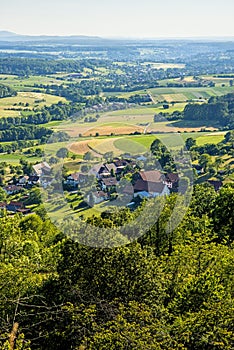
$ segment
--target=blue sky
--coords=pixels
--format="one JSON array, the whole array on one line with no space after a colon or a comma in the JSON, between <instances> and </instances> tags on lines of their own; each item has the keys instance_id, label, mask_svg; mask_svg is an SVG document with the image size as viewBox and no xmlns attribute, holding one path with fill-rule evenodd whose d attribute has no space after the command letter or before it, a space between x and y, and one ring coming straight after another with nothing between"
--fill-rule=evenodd
<instances>
[{"instance_id":1,"label":"blue sky","mask_svg":"<svg viewBox=\"0 0 234 350\"><path fill-rule=\"evenodd\" d=\"M229 36L234 36L234 0L193 0L147 0L143 1L135 0L64 0L0 0L0 30L8 30L23 34L77 35L94 35L108 37L174 37Z\"/></svg>"}]
</instances>

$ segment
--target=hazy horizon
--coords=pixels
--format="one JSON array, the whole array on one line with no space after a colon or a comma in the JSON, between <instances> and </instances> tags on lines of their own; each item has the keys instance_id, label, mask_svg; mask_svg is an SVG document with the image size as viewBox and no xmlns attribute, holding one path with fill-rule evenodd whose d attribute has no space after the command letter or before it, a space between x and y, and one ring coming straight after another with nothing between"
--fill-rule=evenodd
<instances>
[{"instance_id":1,"label":"hazy horizon","mask_svg":"<svg viewBox=\"0 0 234 350\"><path fill-rule=\"evenodd\" d=\"M217 39L218 40L230 39L234 39L234 35L226 36L179 36L171 37L167 36L151 37L128 36L115 36L101 35L103 36L95 35L81 34L77 33L69 34L53 34L43 33L34 34L26 33L14 32L5 28L3 29L0 28L0 34L4 33L15 34L19 36L30 36L34 37L45 36L51 37L50 36L72 37L73 36L87 36L101 38L106 39L133 40L161 40L168 39L166 40L186 39L190 40L189 39L193 40L197 39L204 40L208 39L213 40Z\"/></svg>"},{"instance_id":2,"label":"hazy horizon","mask_svg":"<svg viewBox=\"0 0 234 350\"><path fill-rule=\"evenodd\" d=\"M152 0L145 0L144 5L141 1L125 0L120 0L116 2L105 0L88 0L84 1L70 0L65 1L59 0L41 0L40 2L28 0L9 0L1 4L1 17L0 26L5 30L22 34L33 35L61 35L65 36L74 35L82 35L106 37L145 38L210 37L230 37L234 36L233 16L234 12L234 2L231 0L209 0L205 1L199 0L196 1L182 0L175 1L171 0L158 1Z\"/></svg>"}]
</instances>

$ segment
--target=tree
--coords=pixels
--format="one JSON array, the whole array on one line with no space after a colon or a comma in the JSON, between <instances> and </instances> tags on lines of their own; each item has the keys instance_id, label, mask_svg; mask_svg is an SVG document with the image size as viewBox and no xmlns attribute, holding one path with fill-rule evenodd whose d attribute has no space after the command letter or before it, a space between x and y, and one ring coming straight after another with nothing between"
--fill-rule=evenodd
<instances>
[{"instance_id":1,"label":"tree","mask_svg":"<svg viewBox=\"0 0 234 350\"><path fill-rule=\"evenodd\" d=\"M112 161L113 159L114 154L113 151L108 151L110 152L105 152L107 153L103 154L103 158L107 161Z\"/></svg>"},{"instance_id":2,"label":"tree","mask_svg":"<svg viewBox=\"0 0 234 350\"><path fill-rule=\"evenodd\" d=\"M0 202L5 202L6 200L6 193L0 186Z\"/></svg>"},{"instance_id":3,"label":"tree","mask_svg":"<svg viewBox=\"0 0 234 350\"><path fill-rule=\"evenodd\" d=\"M191 138L187 138L185 142L186 148L189 150L194 146L196 145L196 140L190 137Z\"/></svg>"},{"instance_id":4,"label":"tree","mask_svg":"<svg viewBox=\"0 0 234 350\"><path fill-rule=\"evenodd\" d=\"M89 161L93 159L93 155L91 151L89 151L85 153L83 157L83 159Z\"/></svg>"},{"instance_id":5,"label":"tree","mask_svg":"<svg viewBox=\"0 0 234 350\"><path fill-rule=\"evenodd\" d=\"M203 167L205 172L207 171L208 167L208 166L211 162L211 158L210 155L206 154L202 154L199 159L199 164Z\"/></svg>"},{"instance_id":6,"label":"tree","mask_svg":"<svg viewBox=\"0 0 234 350\"><path fill-rule=\"evenodd\" d=\"M60 148L56 153L56 156L59 158L67 158L68 156L68 152L67 148L63 147L64 148Z\"/></svg>"}]
</instances>

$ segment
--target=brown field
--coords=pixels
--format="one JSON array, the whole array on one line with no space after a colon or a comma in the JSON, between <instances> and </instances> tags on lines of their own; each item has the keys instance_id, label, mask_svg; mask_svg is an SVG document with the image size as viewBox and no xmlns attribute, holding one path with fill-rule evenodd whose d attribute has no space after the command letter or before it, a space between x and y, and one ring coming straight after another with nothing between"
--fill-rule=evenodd
<instances>
[{"instance_id":1,"label":"brown field","mask_svg":"<svg viewBox=\"0 0 234 350\"><path fill-rule=\"evenodd\" d=\"M97 133L99 133L99 135L112 135L110 134L124 135L132 133L136 131L141 132L143 132L145 128L134 125L125 126L109 125L104 125L102 126L97 126L84 132L83 135L83 136L87 136L94 135Z\"/></svg>"},{"instance_id":2,"label":"brown field","mask_svg":"<svg viewBox=\"0 0 234 350\"><path fill-rule=\"evenodd\" d=\"M69 147L69 150L74 153L83 155L87 152L91 150L90 149L88 145L88 144L90 140L85 140L83 141L76 142L72 143Z\"/></svg>"},{"instance_id":3,"label":"brown field","mask_svg":"<svg viewBox=\"0 0 234 350\"><path fill-rule=\"evenodd\" d=\"M98 153L103 154L107 152L111 152L111 151L116 155L120 155L121 153L121 151L117 148L115 147L114 142L119 138L109 138L111 139L102 140L104 139L95 140L91 140L89 143L90 148L97 151Z\"/></svg>"}]
</instances>

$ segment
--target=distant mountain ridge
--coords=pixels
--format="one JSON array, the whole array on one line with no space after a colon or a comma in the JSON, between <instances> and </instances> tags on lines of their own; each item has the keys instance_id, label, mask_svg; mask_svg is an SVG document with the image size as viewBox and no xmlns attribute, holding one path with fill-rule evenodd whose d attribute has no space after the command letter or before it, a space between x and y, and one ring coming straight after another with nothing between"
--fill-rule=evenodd
<instances>
[{"instance_id":1,"label":"distant mountain ridge","mask_svg":"<svg viewBox=\"0 0 234 350\"><path fill-rule=\"evenodd\" d=\"M76 40L81 41L87 40L85 41L95 41L106 40L97 36L74 35L66 36L46 35L25 35L19 34L12 32L3 30L1 31L0 32L0 41L33 41L31 42L40 41L64 41L64 40L68 41L72 41Z\"/></svg>"}]
</instances>

